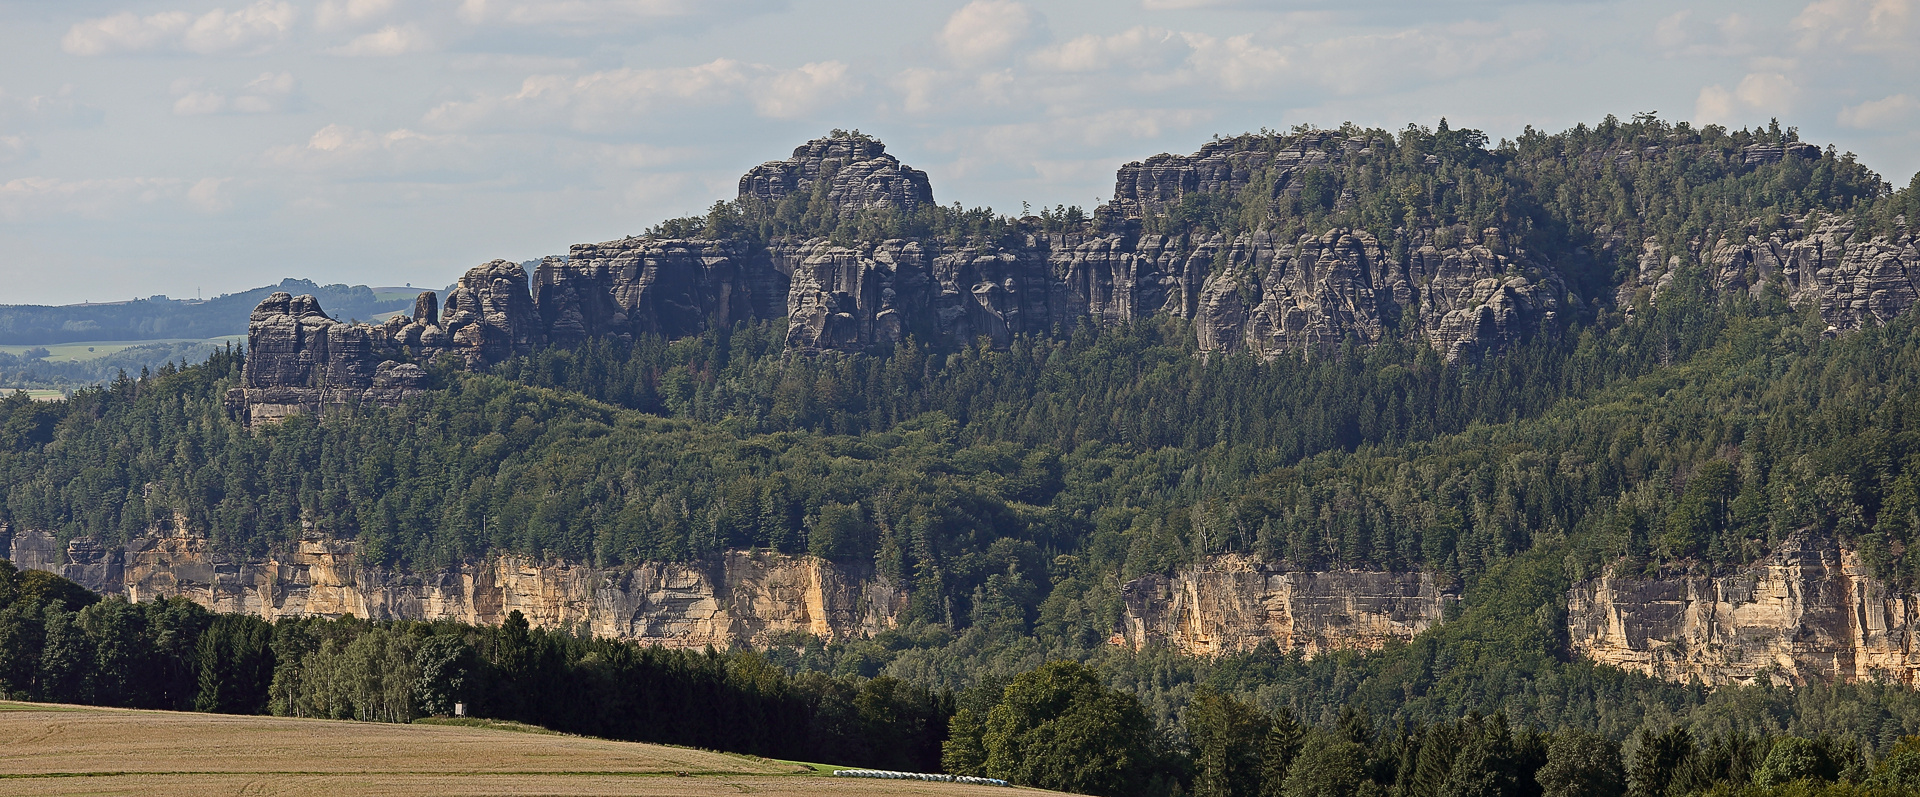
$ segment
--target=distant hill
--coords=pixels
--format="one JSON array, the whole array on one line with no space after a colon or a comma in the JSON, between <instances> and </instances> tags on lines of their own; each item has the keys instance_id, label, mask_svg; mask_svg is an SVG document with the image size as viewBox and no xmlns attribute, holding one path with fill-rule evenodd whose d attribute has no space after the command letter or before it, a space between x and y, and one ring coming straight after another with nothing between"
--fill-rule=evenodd
<instances>
[{"instance_id":1,"label":"distant hill","mask_svg":"<svg viewBox=\"0 0 1920 797\"><path fill-rule=\"evenodd\" d=\"M118 303L56 306L0 305L0 345L41 345L82 341L116 341L208 338L246 333L249 314L262 299L276 291L315 295L330 314L341 319L370 319L379 314L411 307L415 296L376 295L367 285L319 285L311 281L288 278L278 284L201 301L170 299L164 296Z\"/></svg>"}]
</instances>

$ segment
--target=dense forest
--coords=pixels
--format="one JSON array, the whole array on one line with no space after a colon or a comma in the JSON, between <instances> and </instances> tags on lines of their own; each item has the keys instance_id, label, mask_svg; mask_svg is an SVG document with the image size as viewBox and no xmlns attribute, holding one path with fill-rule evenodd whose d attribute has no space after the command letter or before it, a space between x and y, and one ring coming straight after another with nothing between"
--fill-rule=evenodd
<instances>
[{"instance_id":1,"label":"dense forest","mask_svg":"<svg viewBox=\"0 0 1920 797\"><path fill-rule=\"evenodd\" d=\"M366 565L426 573L503 551L612 567L753 548L871 563L911 595L899 628L866 639L782 638L761 651L667 652L527 627L214 617L186 603L101 600L38 573L4 574L0 675L6 696L126 705L399 720L443 712L452 692L486 715L586 733L883 767L940 768L1092 793L1518 795L1906 793L1920 783L1920 703L1907 687L1870 684L1706 688L1661 682L1573 659L1564 637L1567 588L1590 576L1723 571L1762 559L1791 534L1831 535L1858 551L1873 574L1905 589L1920 584L1920 339L1914 315L1840 334L1776 286L1728 290L1702 261L1703 242L1733 229L1769 230L1809 213L1847 213L1862 235L1895 234L1920 215L1920 180L1898 192L1845 153L1743 163L1742 147L1796 142L1792 129L1733 131L1637 118L1492 144L1473 130L1344 131L1390 156L1286 178L1260 177L1237 195L1195 194L1139 225L1169 235L1361 227L1402 248L1414 227L1498 228L1557 267L1581 301L1558 328L1480 359L1445 360L1413 334L1316 356L1199 355L1189 323L1169 317L947 349L916 340L855 355L789 355L783 320L746 322L677 341L645 336L539 349L477 373L429 362L430 390L394 409L365 405L248 429L223 402L245 367L241 350L119 378L59 402L0 399L0 524L116 543L181 523L227 554L258 556L296 542L306 528L357 541ZM1294 569L1426 570L1465 596L1456 614L1408 644L1307 658L1274 647L1208 660L1110 646L1124 582L1234 551ZM1025 220L955 207L837 217L798 195L771 207L735 202L654 228L658 236L1003 237L1034 229L1100 231L1127 220L1062 207ZM1650 238L1678 263L1660 291L1622 292ZM691 684L734 713L638 727L630 706L678 717ZM1238 148L1297 146L1309 130L1222 139ZM1077 727L1115 728L1095 751ZM1035 769L1037 761L1086 761L1081 771ZM167 676L114 682L135 665Z\"/></svg>"}]
</instances>

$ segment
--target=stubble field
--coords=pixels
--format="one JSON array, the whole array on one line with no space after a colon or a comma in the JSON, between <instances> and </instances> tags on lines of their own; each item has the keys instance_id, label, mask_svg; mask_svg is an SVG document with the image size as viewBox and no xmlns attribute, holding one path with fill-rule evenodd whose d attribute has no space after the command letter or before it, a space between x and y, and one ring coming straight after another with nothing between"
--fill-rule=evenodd
<instances>
[{"instance_id":1,"label":"stubble field","mask_svg":"<svg viewBox=\"0 0 1920 797\"><path fill-rule=\"evenodd\" d=\"M1034 790L956 784L829 777L824 770L786 762L682 748L476 727L388 724L0 703L0 794L49 795L191 794L302 795L736 795L1007 795Z\"/></svg>"}]
</instances>

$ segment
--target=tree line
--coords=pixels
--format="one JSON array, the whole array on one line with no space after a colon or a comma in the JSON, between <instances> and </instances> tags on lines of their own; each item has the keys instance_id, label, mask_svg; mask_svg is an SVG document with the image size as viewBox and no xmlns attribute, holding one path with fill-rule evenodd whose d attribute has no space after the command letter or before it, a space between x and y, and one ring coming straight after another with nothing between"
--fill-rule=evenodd
<instances>
[{"instance_id":1,"label":"tree line","mask_svg":"<svg viewBox=\"0 0 1920 797\"><path fill-rule=\"evenodd\" d=\"M268 622L253 615L215 614L181 597L133 603L118 597L103 598L46 571L21 571L0 559L0 698L154 709L395 722L463 713L613 739L677 744L775 757L891 769L936 769L953 697L890 678L834 677L811 671L792 675L751 651L671 650L535 628L516 610L497 628L453 623L304 618Z\"/></svg>"},{"instance_id":2,"label":"tree line","mask_svg":"<svg viewBox=\"0 0 1920 797\"><path fill-rule=\"evenodd\" d=\"M1807 736L1734 727L1718 732L1696 724L1643 721L1625 741L1575 724L1513 723L1506 713L1465 712L1453 720L1378 722L1364 704L1347 704L1318 723L1284 706L1269 710L1220 679L1198 685L1172 723L1156 723L1143 700L1088 664L1063 659L955 692L935 692L892 677L832 676L806 668L789 669L753 651L677 651L534 628L516 611L498 628L452 623L306 618L268 622L252 615L215 614L181 598L136 603L98 596L43 570L21 572L0 560L0 697L126 707L392 722L463 713L608 738L666 743L844 765L1000 777L1019 784L1097 795L1191 794L1200 797L1411 795L1476 795L1526 797L1680 797L1697 794L1920 794L1920 735L1877 746L1853 734Z\"/></svg>"}]
</instances>

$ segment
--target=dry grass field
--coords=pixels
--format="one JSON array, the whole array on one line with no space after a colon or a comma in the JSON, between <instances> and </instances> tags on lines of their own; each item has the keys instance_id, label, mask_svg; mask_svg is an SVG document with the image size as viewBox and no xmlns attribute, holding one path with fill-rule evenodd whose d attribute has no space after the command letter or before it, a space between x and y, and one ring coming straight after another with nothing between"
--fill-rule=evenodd
<instances>
[{"instance_id":1,"label":"dry grass field","mask_svg":"<svg viewBox=\"0 0 1920 797\"><path fill-rule=\"evenodd\" d=\"M872 795L895 794L1007 796L1032 790L955 784L839 778L796 764L714 752L550 734L475 727L388 724L0 703L0 795L190 794L195 795L649 795Z\"/></svg>"}]
</instances>

